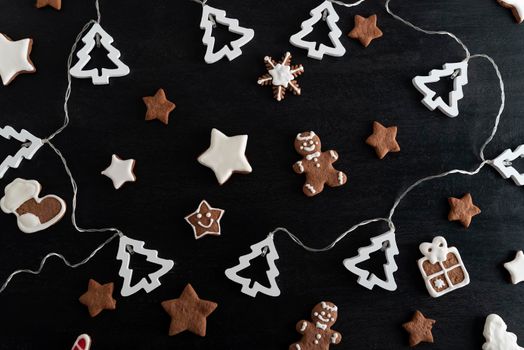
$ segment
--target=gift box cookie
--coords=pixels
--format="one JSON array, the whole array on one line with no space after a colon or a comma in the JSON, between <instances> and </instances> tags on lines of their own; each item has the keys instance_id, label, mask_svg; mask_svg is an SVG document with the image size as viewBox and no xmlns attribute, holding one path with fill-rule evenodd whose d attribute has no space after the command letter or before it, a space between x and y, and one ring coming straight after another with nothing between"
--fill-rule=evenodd
<instances>
[{"instance_id":1,"label":"gift box cookie","mask_svg":"<svg viewBox=\"0 0 524 350\"><path fill-rule=\"evenodd\" d=\"M448 247L446 240L440 236L436 236L431 243L422 243L419 248L424 257L418 260L418 265L429 293L433 297L439 297L452 291L468 285L470 281L468 273L464 265L458 250L454 247Z\"/></svg>"}]
</instances>

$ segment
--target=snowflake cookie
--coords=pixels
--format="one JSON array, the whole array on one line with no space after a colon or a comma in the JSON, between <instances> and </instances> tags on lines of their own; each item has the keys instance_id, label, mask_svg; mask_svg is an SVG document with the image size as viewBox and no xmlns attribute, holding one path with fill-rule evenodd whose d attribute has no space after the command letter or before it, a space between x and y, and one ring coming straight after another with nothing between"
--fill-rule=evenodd
<instances>
[{"instance_id":1,"label":"snowflake cookie","mask_svg":"<svg viewBox=\"0 0 524 350\"><path fill-rule=\"evenodd\" d=\"M264 61L268 72L260 77L258 79L257 83L262 86L268 85L272 85L274 98L278 101L284 100L286 89L297 95L301 95L301 89L298 83L295 79L305 71L302 65L291 65L291 61L292 55L287 51L280 62L277 62L268 56L264 57Z\"/></svg>"}]
</instances>

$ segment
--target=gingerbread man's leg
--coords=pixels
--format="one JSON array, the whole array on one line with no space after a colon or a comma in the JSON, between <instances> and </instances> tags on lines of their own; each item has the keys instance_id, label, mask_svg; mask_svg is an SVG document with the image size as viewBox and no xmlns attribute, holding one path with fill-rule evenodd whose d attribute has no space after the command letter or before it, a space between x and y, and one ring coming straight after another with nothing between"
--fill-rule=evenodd
<instances>
[{"instance_id":1,"label":"gingerbread man's leg","mask_svg":"<svg viewBox=\"0 0 524 350\"><path fill-rule=\"evenodd\" d=\"M302 350L302 348L300 344L301 343L295 343L291 345L290 344L289 350Z\"/></svg>"},{"instance_id":2,"label":"gingerbread man's leg","mask_svg":"<svg viewBox=\"0 0 524 350\"><path fill-rule=\"evenodd\" d=\"M334 169L330 171L330 172L326 182L328 186L332 187L336 187L344 185L347 181L347 177L345 173L344 172Z\"/></svg>"},{"instance_id":3,"label":"gingerbread man's leg","mask_svg":"<svg viewBox=\"0 0 524 350\"><path fill-rule=\"evenodd\" d=\"M310 176L306 176L306 181L303 187L303 191L307 196L311 197L316 195L323 191L324 186L324 182L317 179L314 179Z\"/></svg>"}]
</instances>

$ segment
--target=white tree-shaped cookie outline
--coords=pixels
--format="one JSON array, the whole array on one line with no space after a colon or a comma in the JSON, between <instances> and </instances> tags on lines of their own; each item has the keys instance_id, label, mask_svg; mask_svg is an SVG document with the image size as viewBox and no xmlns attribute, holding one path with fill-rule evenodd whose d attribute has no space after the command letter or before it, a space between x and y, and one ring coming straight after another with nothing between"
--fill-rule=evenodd
<instances>
[{"instance_id":1,"label":"white tree-shaped cookie outline","mask_svg":"<svg viewBox=\"0 0 524 350\"><path fill-rule=\"evenodd\" d=\"M125 297L132 295L142 289L148 293L161 285L160 278L172 269L175 263L171 260L158 257L158 251L144 248L145 242L129 238L129 237L122 235L119 242L119 246L116 259L121 261L121 267L118 274L124 279L121 291L121 295ZM131 253L127 250L129 245L132 249L133 253L141 254L147 257L147 261L154 263L162 267L155 272L148 275L151 281L150 283L146 278L142 278L139 282L132 286L131 285L133 270L129 268L130 259Z\"/></svg>"},{"instance_id":2,"label":"white tree-shaped cookie outline","mask_svg":"<svg viewBox=\"0 0 524 350\"><path fill-rule=\"evenodd\" d=\"M524 145L520 145L513 152L510 148L505 150L490 163L499 173L504 179L510 178L514 181L516 185L520 186L524 186L524 174L519 172L513 167L511 163L518 158L524 158Z\"/></svg>"},{"instance_id":3,"label":"white tree-shaped cookie outline","mask_svg":"<svg viewBox=\"0 0 524 350\"><path fill-rule=\"evenodd\" d=\"M464 97L463 88L468 82L468 78L467 74L468 66L467 60L456 63L446 63L443 65L443 69L434 69L430 71L429 75L425 76L417 76L411 80L418 91L424 95L424 97L421 101L431 112L437 108L448 117L453 118L459 116L458 101ZM446 104L440 95L435 99L436 92L430 89L427 85L429 83L434 83L439 81L444 77L451 77L453 80L453 90L449 92L449 100Z\"/></svg>"},{"instance_id":4,"label":"white tree-shaped cookie outline","mask_svg":"<svg viewBox=\"0 0 524 350\"><path fill-rule=\"evenodd\" d=\"M10 126L5 126L4 128L0 128L0 136L8 140L12 138L20 142L26 143L29 142L29 145L25 145L20 148L14 156L9 155L4 159L0 165L0 180L9 168L17 168L24 159L30 160L42 146L43 142L40 138L36 137L24 129L18 132Z\"/></svg>"},{"instance_id":5,"label":"white tree-shaped cookie outline","mask_svg":"<svg viewBox=\"0 0 524 350\"><path fill-rule=\"evenodd\" d=\"M358 254L351 258L344 259L343 262L344 266L351 272L358 276L359 276L357 283L370 290L376 285L388 291L393 291L397 289L397 286L394 278L393 273L397 271L398 267L395 261L394 256L399 254L394 231L390 230L390 231L371 238L372 244L358 249ZM370 254L383 249L384 249L387 261L384 265L384 269L386 280L382 280L368 270L362 269L356 266L362 262L370 259Z\"/></svg>"},{"instance_id":6,"label":"white tree-shaped cookie outline","mask_svg":"<svg viewBox=\"0 0 524 350\"><path fill-rule=\"evenodd\" d=\"M320 60L322 59L324 54L336 57L340 57L344 55L346 51L340 40L342 32L336 23L338 22L339 18L330 0L325 0L323 3L310 11L310 18L302 22L300 31L294 34L290 38L290 43L297 47L308 50L308 57ZM313 25L315 24L324 18L330 30L329 37L334 46L332 48L321 43L316 50L317 42L302 39L313 31Z\"/></svg>"},{"instance_id":7,"label":"white tree-shaped cookie outline","mask_svg":"<svg viewBox=\"0 0 524 350\"><path fill-rule=\"evenodd\" d=\"M202 41L206 48L204 59L206 63L211 64L217 62L225 56L231 61L239 56L243 53L240 48L250 42L254 36L254 30L252 29L239 26L239 21L236 19L226 17L226 11L212 7L208 5L204 5L203 7L200 25L201 29L205 30ZM226 45L216 52L213 52L214 49L215 39L212 34L213 28L216 24L212 21L215 21L220 24L227 26L229 31L236 34L241 35L241 37L229 43L231 44L232 50Z\"/></svg>"},{"instance_id":8,"label":"white tree-shaped cookie outline","mask_svg":"<svg viewBox=\"0 0 524 350\"><path fill-rule=\"evenodd\" d=\"M273 241L273 236L269 235L268 237L261 241L250 246L251 253L244 255L239 258L239 264L226 270L225 271L225 275L231 280L243 286L240 291L252 297L256 297L258 292L271 296L276 297L280 295L280 290L276 282L276 278L279 274L279 271L276 266L275 262L279 257ZM270 287L263 286L259 282L255 281L252 288L249 287L251 279L242 277L238 275L238 272L250 266L250 261L254 258L261 256L264 249L267 249L265 256L270 269L266 273L270 286Z\"/></svg>"},{"instance_id":9,"label":"white tree-shaped cookie outline","mask_svg":"<svg viewBox=\"0 0 524 350\"><path fill-rule=\"evenodd\" d=\"M109 84L109 78L114 77L121 77L129 74L129 67L120 60L121 52L112 45L114 39L99 25L101 24L95 22L89 31L84 36L81 41L85 44L83 48L77 52L78 61L70 70L71 77L80 78L91 78L94 85L105 85ZM98 69L94 68L89 70L84 70L84 68L91 59L90 54L95 45L97 33L100 37L100 42L102 45L108 52L107 56L117 68L110 69L106 68L101 68L101 74L99 75Z\"/></svg>"}]
</instances>

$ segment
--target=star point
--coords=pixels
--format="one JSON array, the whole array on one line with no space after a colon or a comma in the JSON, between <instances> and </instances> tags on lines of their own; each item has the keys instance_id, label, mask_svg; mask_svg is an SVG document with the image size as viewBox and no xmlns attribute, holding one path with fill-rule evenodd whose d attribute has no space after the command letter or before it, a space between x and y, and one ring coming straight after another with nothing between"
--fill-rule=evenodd
<instances>
[{"instance_id":1,"label":"star point","mask_svg":"<svg viewBox=\"0 0 524 350\"><path fill-rule=\"evenodd\" d=\"M63 0L37 0L35 6L38 8L42 8L47 6L51 6L53 8L57 10L60 10L61 8L61 1Z\"/></svg>"},{"instance_id":2,"label":"star point","mask_svg":"<svg viewBox=\"0 0 524 350\"><path fill-rule=\"evenodd\" d=\"M203 337L206 335L206 331L207 317L218 307L217 303L211 301L200 299L191 284L187 284L179 298L163 301L161 305L171 318L171 321L169 329L169 336L173 336L187 330L193 333Z\"/></svg>"},{"instance_id":3,"label":"star point","mask_svg":"<svg viewBox=\"0 0 524 350\"><path fill-rule=\"evenodd\" d=\"M524 21L524 0L497 0L500 5L511 10L514 16L517 23L520 24Z\"/></svg>"},{"instance_id":4,"label":"star point","mask_svg":"<svg viewBox=\"0 0 524 350\"><path fill-rule=\"evenodd\" d=\"M94 280L90 278L88 285L88 290L84 294L79 297L79 301L87 307L91 317L95 317L104 310L112 310L116 309L116 300L112 298L112 295L114 287L114 283L101 284Z\"/></svg>"},{"instance_id":5,"label":"star point","mask_svg":"<svg viewBox=\"0 0 524 350\"><path fill-rule=\"evenodd\" d=\"M402 325L405 330L409 333L409 344L411 348L423 342L433 343L433 336L431 331L433 326L436 322L435 320L427 318L419 311L417 310L413 316L412 320Z\"/></svg>"},{"instance_id":6,"label":"star point","mask_svg":"<svg viewBox=\"0 0 524 350\"><path fill-rule=\"evenodd\" d=\"M203 165L213 170L220 185L224 184L231 176L234 173L240 173L247 174L253 171L245 155L245 151L247 146L248 135L239 135L228 137L217 129L213 128L211 134L211 139L209 148L203 154L198 157L198 162Z\"/></svg>"},{"instance_id":7,"label":"star point","mask_svg":"<svg viewBox=\"0 0 524 350\"><path fill-rule=\"evenodd\" d=\"M359 40L364 47L368 47L372 40L382 37L383 33L377 26L377 15L373 15L367 18L356 14L355 19L355 26L352 31L347 34L351 38Z\"/></svg>"},{"instance_id":8,"label":"star point","mask_svg":"<svg viewBox=\"0 0 524 350\"><path fill-rule=\"evenodd\" d=\"M176 108L175 104L167 99L165 92L161 87L155 94L154 96L147 96L142 98L147 108L147 111L145 117L145 121L153 120L157 119L166 125L168 124L169 120L169 114Z\"/></svg>"},{"instance_id":9,"label":"star point","mask_svg":"<svg viewBox=\"0 0 524 350\"><path fill-rule=\"evenodd\" d=\"M524 254L522 250L517 252L517 253L514 259L504 264L505 269L510 273L512 284L517 284L524 281Z\"/></svg>"},{"instance_id":10,"label":"star point","mask_svg":"<svg viewBox=\"0 0 524 350\"><path fill-rule=\"evenodd\" d=\"M110 178L112 181L115 189L119 189L124 183L128 182L132 182L137 181L133 171L135 164L135 159L130 159L124 160L117 156L118 155L113 154L110 166L100 173Z\"/></svg>"},{"instance_id":11,"label":"star point","mask_svg":"<svg viewBox=\"0 0 524 350\"><path fill-rule=\"evenodd\" d=\"M467 229L470 225L473 217L481 213L480 208L473 204L471 194L467 193L461 198L450 197L448 200L450 207L450 211L448 215L448 221L459 221Z\"/></svg>"},{"instance_id":12,"label":"star point","mask_svg":"<svg viewBox=\"0 0 524 350\"><path fill-rule=\"evenodd\" d=\"M396 140L397 130L397 126L384 127L381 123L374 121L373 126L373 133L366 139L366 143L375 149L377 155L379 159L383 159L389 152L400 152L400 147Z\"/></svg>"},{"instance_id":13,"label":"star point","mask_svg":"<svg viewBox=\"0 0 524 350\"><path fill-rule=\"evenodd\" d=\"M34 73L36 69L29 56L30 56L33 40L28 38L14 41L4 34L0 33L0 74L4 86L8 85L15 79L17 75L24 73Z\"/></svg>"}]
</instances>

